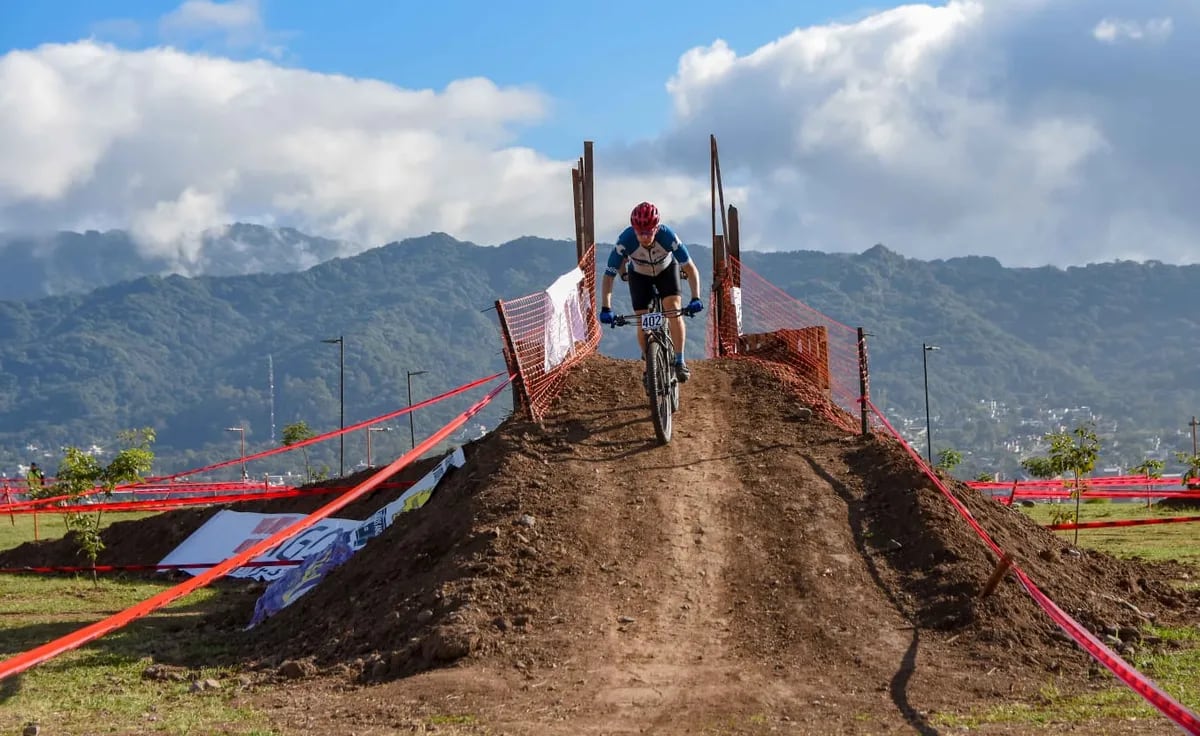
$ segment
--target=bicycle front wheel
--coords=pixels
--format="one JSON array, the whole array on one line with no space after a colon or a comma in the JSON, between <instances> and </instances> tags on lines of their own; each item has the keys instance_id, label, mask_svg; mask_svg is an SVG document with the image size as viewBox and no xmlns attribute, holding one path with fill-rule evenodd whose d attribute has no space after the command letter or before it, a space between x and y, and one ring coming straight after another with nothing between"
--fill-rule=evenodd
<instances>
[{"instance_id":1,"label":"bicycle front wheel","mask_svg":"<svg viewBox=\"0 0 1200 736\"><path fill-rule=\"evenodd\" d=\"M656 435L660 443L666 444L671 440L673 405L671 394L671 367L665 348L658 340L650 339L647 345L647 378L650 385L650 403L652 419Z\"/></svg>"}]
</instances>

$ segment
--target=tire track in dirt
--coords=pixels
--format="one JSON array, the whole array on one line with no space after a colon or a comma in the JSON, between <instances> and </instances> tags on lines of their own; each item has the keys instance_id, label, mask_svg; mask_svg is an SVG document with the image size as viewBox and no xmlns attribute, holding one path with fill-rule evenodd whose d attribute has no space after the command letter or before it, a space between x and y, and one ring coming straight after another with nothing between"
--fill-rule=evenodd
<instances>
[{"instance_id":1,"label":"tire track in dirt","mask_svg":"<svg viewBox=\"0 0 1200 736\"><path fill-rule=\"evenodd\" d=\"M719 684L732 667L727 644L729 629L722 617L729 607L723 583L729 557L729 535L722 517L727 497L739 494L740 479L725 431L729 422L716 398L729 392L728 376L696 368L691 381L683 387L680 412L676 416L675 435L668 446L654 447L625 460L611 461L602 472L628 479L645 478L647 486L639 490L654 498L645 513L653 513L659 534L639 551L638 577L645 582L648 606L610 634L601 672L603 681L594 698L608 712L605 733L659 728L723 699ZM652 432L648 420L638 425L639 431ZM633 411L648 415L645 405Z\"/></svg>"}]
</instances>

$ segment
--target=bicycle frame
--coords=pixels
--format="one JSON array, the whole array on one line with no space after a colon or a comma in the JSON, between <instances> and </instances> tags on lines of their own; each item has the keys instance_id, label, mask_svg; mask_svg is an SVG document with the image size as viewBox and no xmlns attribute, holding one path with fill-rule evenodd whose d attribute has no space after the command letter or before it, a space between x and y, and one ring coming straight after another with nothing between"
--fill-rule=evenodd
<instances>
[{"instance_id":1,"label":"bicycle frame","mask_svg":"<svg viewBox=\"0 0 1200 736\"><path fill-rule=\"evenodd\" d=\"M675 369L675 352L666 319L676 316L694 316L687 308L663 311L660 297L655 295L647 312L641 315L614 315L613 327L628 325L636 318L639 326L646 334L646 349L644 358L646 365L646 387L650 402L651 415L657 437L663 445L671 440L673 424L673 414L679 407L679 384Z\"/></svg>"}]
</instances>

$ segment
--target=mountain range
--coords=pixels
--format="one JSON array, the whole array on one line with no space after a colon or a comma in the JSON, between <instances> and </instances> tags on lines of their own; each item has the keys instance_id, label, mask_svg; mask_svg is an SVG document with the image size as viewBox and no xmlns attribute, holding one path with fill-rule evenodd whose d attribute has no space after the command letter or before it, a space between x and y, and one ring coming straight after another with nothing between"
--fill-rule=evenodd
<instances>
[{"instance_id":1,"label":"mountain range","mask_svg":"<svg viewBox=\"0 0 1200 736\"><path fill-rule=\"evenodd\" d=\"M107 446L120 428L156 426L161 473L236 455L236 438L224 428L245 425L248 452L276 444L283 424L302 419L321 432L338 426L338 348L321 340L345 337L345 409L347 425L406 405L410 375L415 401L504 368L492 302L540 291L574 264L574 242L524 238L497 246L479 246L436 233L361 251L351 245L258 226L234 225L222 230L242 244L217 243L200 266L206 276L159 275L165 263L144 258L124 233L62 235L57 257L16 256L16 263L36 261L52 281L4 272L7 301L0 302L0 474L66 444ZM1200 267L1121 262L1066 268L1006 268L994 259L974 256L934 261L910 260L879 244L860 253L744 252L745 266L834 320L869 331L873 398L894 420L924 418L923 342L940 347L927 361L935 444L967 451L966 473L1017 464L1012 438L1044 433L1046 409L1084 407L1103 429L1105 462L1131 464L1151 450L1192 450L1183 430L1200 402L1200 328L1189 296ZM417 414L418 431L432 429L476 398L471 395ZM606 333L600 351L616 357L636 356L632 333ZM375 435L376 453L396 453L408 445L402 421L395 432ZM700 354L706 311L690 327L689 356ZM363 441L347 439L347 467L361 461ZM693 244L706 283L712 251ZM494 423L508 410L507 395L481 422ZM338 459L323 447L321 459L336 468ZM619 286L617 305L627 304Z\"/></svg>"},{"instance_id":2,"label":"mountain range","mask_svg":"<svg viewBox=\"0 0 1200 736\"><path fill-rule=\"evenodd\" d=\"M25 300L87 291L144 276L177 274L184 275L227 276L300 271L335 257L352 254L363 249L352 243L307 235L291 228L273 228L243 223L209 229L191 238L171 241L169 246L154 246L122 230L75 232L67 231L41 235L0 234L0 295L7 300Z\"/></svg>"}]
</instances>

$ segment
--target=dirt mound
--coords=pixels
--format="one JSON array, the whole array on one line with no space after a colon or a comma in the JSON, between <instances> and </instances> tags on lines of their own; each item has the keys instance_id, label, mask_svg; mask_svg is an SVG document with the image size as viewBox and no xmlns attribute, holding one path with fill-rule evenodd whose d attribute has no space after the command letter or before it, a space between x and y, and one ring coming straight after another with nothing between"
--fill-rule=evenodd
<instances>
[{"instance_id":1,"label":"dirt mound","mask_svg":"<svg viewBox=\"0 0 1200 736\"><path fill-rule=\"evenodd\" d=\"M859 438L801 411L770 371L741 362L697 362L685 393L673 443L659 448L649 427L636 364L596 357L575 371L543 427L512 419L471 447L469 468L448 479L424 510L407 515L302 599L249 634L247 645L268 663L311 656L320 667L346 667L366 681L389 680L456 662L461 666L429 680L430 688L470 688L485 713L495 704L477 692L481 679L517 677L516 684L550 683L546 719L610 706L621 713L605 727L701 720L715 713L773 710L802 721L830 708L925 727L925 710L1030 694L1052 676L1064 687L1092 687L1099 673L1010 576L987 598L978 597L996 563L991 553L897 443L879 437ZM1195 612L1196 596L1176 592L1169 583L1176 570L1074 549L1018 512L953 481L950 486L983 526L1063 608L1126 652L1143 644L1135 627L1150 617L1163 621ZM524 721L510 713L504 727L520 731ZM628 700L636 715L616 707ZM583 701L562 694L589 692ZM409 676L404 689L421 687Z\"/></svg>"},{"instance_id":2,"label":"dirt mound","mask_svg":"<svg viewBox=\"0 0 1200 736\"><path fill-rule=\"evenodd\" d=\"M101 532L104 547L96 562L102 565L124 565L155 564L185 540L214 514L223 509L261 513L310 513L336 497L335 492L293 498L254 500L216 506L186 508L162 513L142 519L115 522ZM87 564L76 542L70 537L25 543L8 550L0 551L0 567L11 568L45 566L66 566ZM373 491L338 512L340 518L364 519L377 509L403 494L405 488L385 488ZM440 458L423 458L394 475L389 481L416 481L436 465ZM351 487L371 476L369 470L341 479L312 484L303 487ZM213 562L217 560L197 560L194 562Z\"/></svg>"},{"instance_id":3,"label":"dirt mound","mask_svg":"<svg viewBox=\"0 0 1200 736\"><path fill-rule=\"evenodd\" d=\"M898 443L881 439L860 443L843 457L863 487L857 522L867 553L884 561L877 567L886 584L904 592L897 600L908 616L921 627L954 633L960 643L1000 661L1006 659L1058 669L1064 656L1085 661L1011 574L994 594L980 599L981 588L995 568L997 559ZM1123 652L1130 652L1140 644L1140 636L1130 629L1152 621L1167 623L1195 615L1200 600L1195 593L1182 593L1172 582L1189 572L1185 565L1117 559L1102 553L1078 548L1038 525L1017 509L1004 506L961 483L950 479L945 483L999 546L1013 555L1016 562L1062 609Z\"/></svg>"},{"instance_id":4,"label":"dirt mound","mask_svg":"<svg viewBox=\"0 0 1200 736\"><path fill-rule=\"evenodd\" d=\"M1200 510L1200 499L1192 498L1165 498L1155 502L1155 507L1161 510L1166 510L1183 513L1195 513Z\"/></svg>"},{"instance_id":5,"label":"dirt mound","mask_svg":"<svg viewBox=\"0 0 1200 736\"><path fill-rule=\"evenodd\" d=\"M254 600L224 623L223 640L263 667L287 664L298 672L338 673L288 690L298 731L345 730L336 713L356 712L364 723L408 724L403 714L469 713L493 733L724 732L861 733L907 729L933 734L936 710L982 708L1037 694L1049 679L1068 692L1109 684L1010 576L986 599L979 596L995 564L992 554L895 441L853 436L801 408L777 377L757 364L737 361L694 361L670 445L655 443L636 364L596 356L575 369L542 426L513 418L467 448L468 466L446 477L424 508L407 513L305 596L249 632L242 632ZM1171 589L1176 570L1073 549L1020 514L952 481L952 490L981 524L1065 610L1124 650L1148 645L1135 628L1150 616L1164 622L1195 614L1198 598ZM1172 732L1165 721L1133 724L1131 733ZM368 685L346 689L345 673Z\"/></svg>"}]
</instances>

